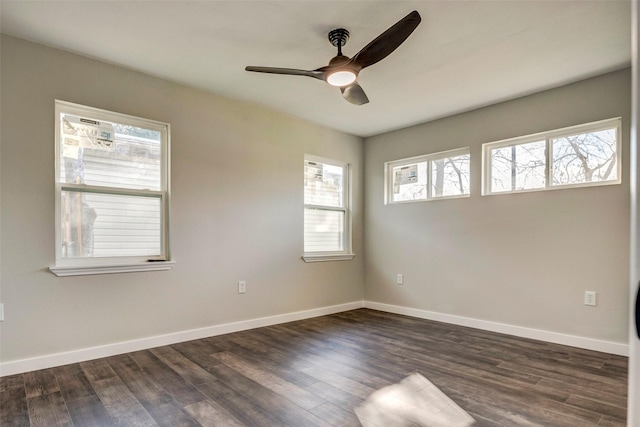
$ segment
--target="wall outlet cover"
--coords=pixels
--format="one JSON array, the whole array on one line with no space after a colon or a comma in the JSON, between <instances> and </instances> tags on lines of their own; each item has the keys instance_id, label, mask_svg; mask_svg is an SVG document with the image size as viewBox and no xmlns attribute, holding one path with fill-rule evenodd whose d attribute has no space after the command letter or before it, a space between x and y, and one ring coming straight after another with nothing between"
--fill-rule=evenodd
<instances>
[{"instance_id":1,"label":"wall outlet cover","mask_svg":"<svg viewBox=\"0 0 640 427\"><path fill-rule=\"evenodd\" d=\"M584 304L590 306L596 306L596 292L594 291L585 291L584 300Z\"/></svg>"}]
</instances>

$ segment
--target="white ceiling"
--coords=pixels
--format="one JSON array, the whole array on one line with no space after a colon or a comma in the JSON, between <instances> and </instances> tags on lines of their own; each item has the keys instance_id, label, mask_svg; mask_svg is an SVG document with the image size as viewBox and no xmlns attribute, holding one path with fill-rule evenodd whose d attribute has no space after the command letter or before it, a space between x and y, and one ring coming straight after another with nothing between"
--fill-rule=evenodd
<instances>
[{"instance_id":1,"label":"white ceiling","mask_svg":"<svg viewBox=\"0 0 640 427\"><path fill-rule=\"evenodd\" d=\"M450 115L630 66L631 17L629 1L383 1L18 1L0 0L0 28L3 33L78 53L224 96L262 105L342 131L365 137ZM384 60L362 71L358 79L370 99L370 104L355 106L343 100L339 90L321 81L305 77L262 74L243 71L246 65L314 69L326 65L336 52L327 39L328 30L344 27L352 34L343 52L350 57L413 9L422 15L422 22L405 43Z\"/></svg>"}]
</instances>

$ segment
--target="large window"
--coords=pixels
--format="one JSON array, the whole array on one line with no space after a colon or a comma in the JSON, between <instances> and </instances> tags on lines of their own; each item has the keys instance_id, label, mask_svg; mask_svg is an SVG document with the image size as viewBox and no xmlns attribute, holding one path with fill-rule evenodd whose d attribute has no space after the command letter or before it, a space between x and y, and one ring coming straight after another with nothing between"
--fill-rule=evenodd
<instances>
[{"instance_id":1,"label":"large window","mask_svg":"<svg viewBox=\"0 0 640 427\"><path fill-rule=\"evenodd\" d=\"M445 198L468 197L470 193L470 152L468 147L460 149L403 159L385 163L385 203L394 203L431 200Z\"/></svg>"},{"instance_id":2,"label":"large window","mask_svg":"<svg viewBox=\"0 0 640 427\"><path fill-rule=\"evenodd\" d=\"M305 155L304 164L304 261L322 261L352 259L351 248L351 227L349 201L349 165L341 162Z\"/></svg>"},{"instance_id":3,"label":"large window","mask_svg":"<svg viewBox=\"0 0 640 427\"><path fill-rule=\"evenodd\" d=\"M484 171L483 194L493 194L511 192L532 191L559 188L614 184L620 183L621 177L620 144L620 132L621 120L616 118L517 138L489 143L483 145L483 161Z\"/></svg>"},{"instance_id":4,"label":"large window","mask_svg":"<svg viewBox=\"0 0 640 427\"><path fill-rule=\"evenodd\" d=\"M168 214L169 210L169 124L158 122L92 108L56 100L56 265L50 268L57 275L94 274L99 273L166 269L170 267Z\"/></svg>"}]
</instances>

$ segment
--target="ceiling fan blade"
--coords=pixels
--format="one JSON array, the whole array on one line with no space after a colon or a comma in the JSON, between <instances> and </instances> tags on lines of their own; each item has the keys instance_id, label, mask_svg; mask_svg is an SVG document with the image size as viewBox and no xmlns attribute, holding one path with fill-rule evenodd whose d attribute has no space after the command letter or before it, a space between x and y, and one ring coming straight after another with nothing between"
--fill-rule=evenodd
<instances>
[{"instance_id":1,"label":"ceiling fan blade","mask_svg":"<svg viewBox=\"0 0 640 427\"><path fill-rule=\"evenodd\" d=\"M363 68L373 65L383 59L390 54L403 43L421 22L420 14L416 11L413 11L407 15L376 38L351 58L350 63Z\"/></svg>"},{"instance_id":2,"label":"ceiling fan blade","mask_svg":"<svg viewBox=\"0 0 640 427\"><path fill-rule=\"evenodd\" d=\"M345 87L340 88L344 98L349 102L356 105L361 105L365 104L369 102L368 98L361 86L356 82L355 82L350 85Z\"/></svg>"},{"instance_id":3,"label":"ceiling fan blade","mask_svg":"<svg viewBox=\"0 0 640 427\"><path fill-rule=\"evenodd\" d=\"M320 80L324 80L325 74L322 70L305 70L285 68L271 67L248 66L244 69L247 71L256 72L277 74L286 75L296 75L312 77Z\"/></svg>"}]
</instances>

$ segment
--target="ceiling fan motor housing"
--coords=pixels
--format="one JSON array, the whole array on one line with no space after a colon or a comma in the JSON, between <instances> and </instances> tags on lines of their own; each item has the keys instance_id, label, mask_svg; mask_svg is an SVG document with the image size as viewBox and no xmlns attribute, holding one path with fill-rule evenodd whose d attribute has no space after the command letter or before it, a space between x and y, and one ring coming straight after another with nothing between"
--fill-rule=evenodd
<instances>
[{"instance_id":1,"label":"ceiling fan motor housing","mask_svg":"<svg viewBox=\"0 0 640 427\"><path fill-rule=\"evenodd\" d=\"M342 28L331 30L328 34L328 38L332 45L338 48L340 48L345 45L349 37L349 33L348 30Z\"/></svg>"}]
</instances>

